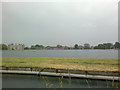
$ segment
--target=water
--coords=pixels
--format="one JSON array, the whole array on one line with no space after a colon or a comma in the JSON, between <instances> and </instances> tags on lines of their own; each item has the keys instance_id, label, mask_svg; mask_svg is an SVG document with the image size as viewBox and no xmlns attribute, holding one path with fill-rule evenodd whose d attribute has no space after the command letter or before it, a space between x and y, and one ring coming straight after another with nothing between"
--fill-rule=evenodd
<instances>
[{"instance_id":1,"label":"water","mask_svg":"<svg viewBox=\"0 0 120 90\"><path fill-rule=\"evenodd\" d=\"M66 78L60 79L62 80L58 79L61 77L45 77L45 78L44 80L42 75L42 77L35 75L37 76L33 75L17 75L13 74L15 75L9 74L3 74L2 77L2 88L45 88L46 86L45 80L47 80L47 82L51 88L60 88L58 87L67 88L108 88L112 87L112 81L105 81L107 80L103 81L99 80L81 79L77 79L73 78L75 79L71 78L73 79ZM115 88L118 86L115 86L119 83L118 82L114 82L114 84L113 84ZM62 84L59 83L63 82L62 83Z\"/></svg>"},{"instance_id":2,"label":"water","mask_svg":"<svg viewBox=\"0 0 120 90\"><path fill-rule=\"evenodd\" d=\"M56 58L118 58L118 50L39 50L35 51L29 50L24 50L22 51L3 51L2 53L2 57L41 57Z\"/></svg>"},{"instance_id":3,"label":"water","mask_svg":"<svg viewBox=\"0 0 120 90\"><path fill-rule=\"evenodd\" d=\"M89 79L75 79L64 78L61 80L60 81L59 77L48 77L45 79L38 77L40 76L30 75L17 75L7 74L3 74L2 77L2 87L5 88L45 88L46 86L45 80L46 80L50 87L54 88L58 88L62 85L62 88L108 88L113 87L111 86L117 87L117 82L114 82L114 86L112 82L112 81L91 80ZM118 50L39 50L35 51L29 50L24 50L22 51L3 51L2 53L2 57L41 57L58 58L118 58ZM62 84L60 84L61 82Z\"/></svg>"}]
</instances>

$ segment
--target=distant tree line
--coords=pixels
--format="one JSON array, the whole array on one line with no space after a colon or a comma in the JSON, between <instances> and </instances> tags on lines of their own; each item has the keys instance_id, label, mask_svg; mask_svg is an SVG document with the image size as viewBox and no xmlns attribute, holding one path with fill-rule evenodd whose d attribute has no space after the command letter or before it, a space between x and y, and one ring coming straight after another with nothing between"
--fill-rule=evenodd
<instances>
[{"instance_id":1,"label":"distant tree line","mask_svg":"<svg viewBox=\"0 0 120 90\"><path fill-rule=\"evenodd\" d=\"M107 43L99 44L96 46L89 46L91 45L87 43L82 46L82 45L75 44L73 47L59 45L53 46L45 46L37 44L35 45L31 45L30 47L26 47L23 49L28 50L40 50L44 49L48 50L61 49L66 50L79 49L120 49L120 42L115 42L114 44L112 43ZM8 50L8 46L5 44L0 44L0 49L3 50Z\"/></svg>"},{"instance_id":2,"label":"distant tree line","mask_svg":"<svg viewBox=\"0 0 120 90\"><path fill-rule=\"evenodd\" d=\"M37 45L31 45L31 47L30 48L26 47L24 48L27 49L39 49L37 50L44 49L62 49L66 50L77 49L120 49L120 42L115 42L115 44L109 43L98 44L97 46L89 46L91 45L87 43L82 46L82 45L75 44L73 47L65 46L60 45L54 46L47 46L45 47L46 46L35 44Z\"/></svg>"},{"instance_id":3,"label":"distant tree line","mask_svg":"<svg viewBox=\"0 0 120 90\"><path fill-rule=\"evenodd\" d=\"M94 49L120 49L120 43L119 42L115 42L115 44L109 43L98 44L98 46L95 46Z\"/></svg>"}]
</instances>

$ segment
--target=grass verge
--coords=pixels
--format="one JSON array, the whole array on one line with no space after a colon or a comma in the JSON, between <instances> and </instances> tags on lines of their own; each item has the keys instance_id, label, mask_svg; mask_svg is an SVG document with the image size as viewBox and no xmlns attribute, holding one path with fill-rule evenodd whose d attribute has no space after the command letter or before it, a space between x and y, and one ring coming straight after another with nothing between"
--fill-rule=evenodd
<instances>
[{"instance_id":1,"label":"grass verge","mask_svg":"<svg viewBox=\"0 0 120 90\"><path fill-rule=\"evenodd\" d=\"M105 72L109 71L114 72L118 72L118 59L89 59L73 58L36 58L20 57L5 57L1 58L2 60L2 66L11 67L35 67L48 68L63 69L81 70L94 71L105 71Z\"/></svg>"}]
</instances>

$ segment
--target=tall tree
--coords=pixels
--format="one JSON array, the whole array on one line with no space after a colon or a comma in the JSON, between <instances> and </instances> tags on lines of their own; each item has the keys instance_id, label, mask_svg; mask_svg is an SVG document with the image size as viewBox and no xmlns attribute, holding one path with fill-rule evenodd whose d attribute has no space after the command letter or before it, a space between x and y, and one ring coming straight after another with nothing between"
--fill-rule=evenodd
<instances>
[{"instance_id":1,"label":"tall tree","mask_svg":"<svg viewBox=\"0 0 120 90\"><path fill-rule=\"evenodd\" d=\"M120 49L120 43L119 42L115 42L114 46L116 49Z\"/></svg>"},{"instance_id":2,"label":"tall tree","mask_svg":"<svg viewBox=\"0 0 120 90\"><path fill-rule=\"evenodd\" d=\"M113 45L112 43L103 43L104 49L111 49Z\"/></svg>"},{"instance_id":3,"label":"tall tree","mask_svg":"<svg viewBox=\"0 0 120 90\"><path fill-rule=\"evenodd\" d=\"M78 44L75 44L74 47L74 49L79 49L79 48Z\"/></svg>"},{"instance_id":4,"label":"tall tree","mask_svg":"<svg viewBox=\"0 0 120 90\"><path fill-rule=\"evenodd\" d=\"M31 45L31 49L35 49L35 46L33 45Z\"/></svg>"},{"instance_id":5,"label":"tall tree","mask_svg":"<svg viewBox=\"0 0 120 90\"><path fill-rule=\"evenodd\" d=\"M23 48L26 50L27 50L30 48L28 47Z\"/></svg>"},{"instance_id":6,"label":"tall tree","mask_svg":"<svg viewBox=\"0 0 120 90\"><path fill-rule=\"evenodd\" d=\"M7 45L3 44L1 44L2 48L2 50L8 50L8 49Z\"/></svg>"},{"instance_id":7,"label":"tall tree","mask_svg":"<svg viewBox=\"0 0 120 90\"><path fill-rule=\"evenodd\" d=\"M55 47L59 48L63 48L63 46L62 45L58 45Z\"/></svg>"}]
</instances>

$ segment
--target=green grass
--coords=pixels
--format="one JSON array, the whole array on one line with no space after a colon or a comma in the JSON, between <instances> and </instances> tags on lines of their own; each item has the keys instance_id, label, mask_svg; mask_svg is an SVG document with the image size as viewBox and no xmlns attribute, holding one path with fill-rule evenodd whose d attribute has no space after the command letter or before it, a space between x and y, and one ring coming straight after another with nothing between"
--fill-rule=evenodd
<instances>
[{"instance_id":1,"label":"green grass","mask_svg":"<svg viewBox=\"0 0 120 90\"><path fill-rule=\"evenodd\" d=\"M118 72L118 59L89 59L73 58L36 58L20 57L5 57L0 59L2 59L2 66L13 67L36 67L49 68L64 69L82 70L95 71L104 71L108 72L106 71Z\"/></svg>"}]
</instances>

